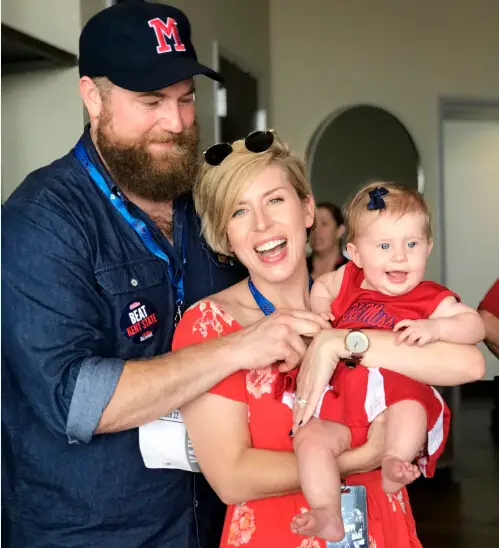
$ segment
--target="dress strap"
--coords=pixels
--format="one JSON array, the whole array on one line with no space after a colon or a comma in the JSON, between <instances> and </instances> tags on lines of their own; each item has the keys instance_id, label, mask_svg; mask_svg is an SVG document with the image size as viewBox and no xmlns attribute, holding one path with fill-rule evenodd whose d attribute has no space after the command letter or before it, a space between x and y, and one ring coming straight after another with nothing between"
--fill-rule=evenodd
<instances>
[{"instance_id":1,"label":"dress strap","mask_svg":"<svg viewBox=\"0 0 499 548\"><path fill-rule=\"evenodd\" d=\"M360 289L362 283L364 279L364 273L363 269L359 268L355 265L353 261L349 261L345 268L344 279L348 277L348 284L350 288L353 287Z\"/></svg>"}]
</instances>

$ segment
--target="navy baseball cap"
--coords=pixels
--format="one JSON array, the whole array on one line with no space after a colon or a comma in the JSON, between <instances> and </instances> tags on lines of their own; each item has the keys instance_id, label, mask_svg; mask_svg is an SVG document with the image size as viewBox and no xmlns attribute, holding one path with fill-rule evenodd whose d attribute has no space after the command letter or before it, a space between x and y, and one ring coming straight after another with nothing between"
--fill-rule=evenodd
<instances>
[{"instance_id":1,"label":"navy baseball cap","mask_svg":"<svg viewBox=\"0 0 499 548\"><path fill-rule=\"evenodd\" d=\"M191 39L190 23L184 13L175 7L154 3L130 1L114 5L101 11L91 18L82 30L79 42L79 76L106 77L117 86L133 91L143 92L158 90L199 74L205 75L217 81L222 81L220 74L208 67L199 63Z\"/></svg>"}]
</instances>

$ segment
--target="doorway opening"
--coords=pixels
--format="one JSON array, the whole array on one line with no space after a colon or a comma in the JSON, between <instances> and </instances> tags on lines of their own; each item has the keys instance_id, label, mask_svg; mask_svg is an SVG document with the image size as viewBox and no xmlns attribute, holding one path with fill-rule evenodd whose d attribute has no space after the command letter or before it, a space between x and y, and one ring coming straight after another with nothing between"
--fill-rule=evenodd
<instances>
[{"instance_id":1,"label":"doorway opening","mask_svg":"<svg viewBox=\"0 0 499 548\"><path fill-rule=\"evenodd\" d=\"M405 125L393 114L382 108L372 105L359 104L347 107L328 116L318 127L309 144L307 151L310 178L316 200L332 202L342 207L359 187L370 181L382 180L399 184L424 191L424 175L419 152L414 140Z\"/></svg>"}]
</instances>

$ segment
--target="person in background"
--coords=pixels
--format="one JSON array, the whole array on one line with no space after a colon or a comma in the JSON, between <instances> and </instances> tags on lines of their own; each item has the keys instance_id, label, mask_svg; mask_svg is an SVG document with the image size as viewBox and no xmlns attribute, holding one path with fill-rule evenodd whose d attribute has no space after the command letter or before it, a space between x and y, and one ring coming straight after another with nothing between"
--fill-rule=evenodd
<instances>
[{"instance_id":1,"label":"person in background","mask_svg":"<svg viewBox=\"0 0 499 548\"><path fill-rule=\"evenodd\" d=\"M489 290L478 306L478 311L484 323L486 333L484 342L491 352L499 359L499 277ZM493 390L494 406L492 413L491 430L495 441L499 446L499 376L495 376L493 380Z\"/></svg>"},{"instance_id":2,"label":"person in background","mask_svg":"<svg viewBox=\"0 0 499 548\"><path fill-rule=\"evenodd\" d=\"M232 285L245 275L245 269L209 249L202 237L191 195L198 159L198 129L195 116L195 74L220 79L219 74L197 62L187 18L179 9L158 3L126 2L105 9L92 18L81 32L79 53L80 93L91 120L79 142L66 156L30 174L4 205L2 215L2 546L12 548L105 546L109 548L215 548L219 543L225 508L203 477L191 451L178 407L201 395L238 368L255 369L283 359L291 368L300 362L305 350L300 333L314 334L323 327L319 317L311 313L283 312L229 338L170 353L174 328L184 310L203 297Z\"/></svg>"},{"instance_id":3,"label":"person in background","mask_svg":"<svg viewBox=\"0 0 499 548\"><path fill-rule=\"evenodd\" d=\"M310 233L309 244L312 250L312 252L307 259L307 265L309 272L314 279L323 274L336 270L348 262L348 259L342 254L342 237L345 231L344 219L340 208L329 202L322 202L316 205L316 215L315 222Z\"/></svg>"}]
</instances>

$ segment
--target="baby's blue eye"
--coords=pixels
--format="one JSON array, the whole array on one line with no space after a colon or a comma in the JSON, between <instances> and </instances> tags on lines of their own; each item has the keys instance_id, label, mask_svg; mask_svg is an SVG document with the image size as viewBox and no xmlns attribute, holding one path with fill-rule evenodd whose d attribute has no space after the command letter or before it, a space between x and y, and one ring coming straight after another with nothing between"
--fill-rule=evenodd
<instances>
[{"instance_id":1,"label":"baby's blue eye","mask_svg":"<svg viewBox=\"0 0 499 548\"><path fill-rule=\"evenodd\" d=\"M389 248L389 244L385 243L381 243L379 247L384 250L390 249Z\"/></svg>"},{"instance_id":2,"label":"baby's blue eye","mask_svg":"<svg viewBox=\"0 0 499 548\"><path fill-rule=\"evenodd\" d=\"M412 249L412 248L416 247L417 243L417 242L412 241L407 243L408 247Z\"/></svg>"}]
</instances>

